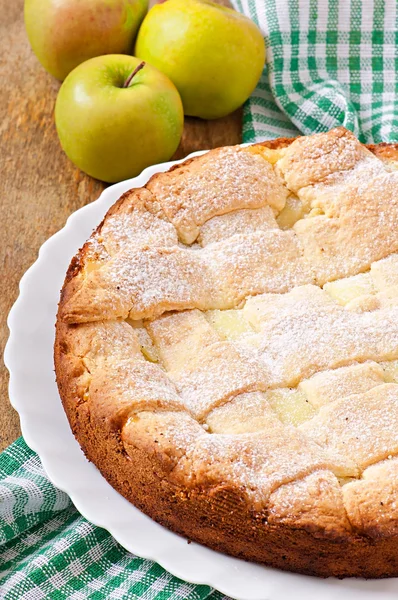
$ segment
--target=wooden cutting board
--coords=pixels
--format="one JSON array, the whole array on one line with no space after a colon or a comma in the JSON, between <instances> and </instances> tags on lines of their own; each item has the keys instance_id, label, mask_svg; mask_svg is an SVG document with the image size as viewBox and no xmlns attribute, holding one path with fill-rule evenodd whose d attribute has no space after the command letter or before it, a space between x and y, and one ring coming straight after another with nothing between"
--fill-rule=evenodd
<instances>
[{"instance_id":1,"label":"wooden cutting board","mask_svg":"<svg viewBox=\"0 0 398 600\"><path fill-rule=\"evenodd\" d=\"M60 84L44 71L32 53L24 30L23 15L23 0L0 0L0 69L1 75L0 98L0 166L1 230L0 256L1 261L0 320L0 346L2 354L8 335L6 321L7 315L18 294L18 283L24 272L36 259L39 248L46 239L63 227L69 215L84 205L96 199L104 188L104 184L85 175L71 164L60 148L55 129L53 117L54 104ZM187 118L182 140L175 158L181 158L193 151L241 142L241 110L217 122ZM8 374L2 361L0 367L0 451L20 435L19 420L8 399Z\"/></svg>"}]
</instances>

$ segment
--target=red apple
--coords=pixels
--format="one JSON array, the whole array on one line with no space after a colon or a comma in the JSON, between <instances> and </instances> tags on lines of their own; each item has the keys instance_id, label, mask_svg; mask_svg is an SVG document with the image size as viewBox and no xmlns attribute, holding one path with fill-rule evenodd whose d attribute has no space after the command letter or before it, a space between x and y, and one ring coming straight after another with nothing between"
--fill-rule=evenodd
<instances>
[{"instance_id":1,"label":"red apple","mask_svg":"<svg viewBox=\"0 0 398 600\"><path fill-rule=\"evenodd\" d=\"M148 7L148 0L25 0L25 24L30 43L35 54L45 69L58 79L62 80L79 64L92 57L107 54L131 54L138 29Z\"/></svg>"}]
</instances>

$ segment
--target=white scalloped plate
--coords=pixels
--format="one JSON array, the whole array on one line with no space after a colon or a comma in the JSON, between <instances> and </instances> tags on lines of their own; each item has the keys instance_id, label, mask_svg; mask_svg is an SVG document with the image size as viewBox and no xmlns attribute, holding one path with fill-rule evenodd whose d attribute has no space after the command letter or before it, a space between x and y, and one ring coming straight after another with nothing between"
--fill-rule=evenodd
<instances>
[{"instance_id":1,"label":"white scalloped plate","mask_svg":"<svg viewBox=\"0 0 398 600\"><path fill-rule=\"evenodd\" d=\"M64 228L53 236L41 247L38 259L20 281L20 294L9 315L8 322L10 333L4 357L10 376L9 392L11 403L19 413L23 435L28 445L38 454L51 481L70 496L77 509L90 521L108 530L121 545L134 554L156 561L174 575L189 582L209 585L232 597L242 600L297 600L340 600L341 596L346 600L398 600L398 579L368 581L353 579L339 580L332 578L326 580L284 572L236 559L216 552L195 543L187 544L186 540L161 526L142 513L115 491L105 480L95 466L87 461L71 432L59 398L53 370L54 326L59 295L67 268L72 257L91 234L111 205L129 188L142 186L154 173L168 170L174 161L147 168L139 177L108 187L97 200L72 214Z\"/></svg>"}]
</instances>

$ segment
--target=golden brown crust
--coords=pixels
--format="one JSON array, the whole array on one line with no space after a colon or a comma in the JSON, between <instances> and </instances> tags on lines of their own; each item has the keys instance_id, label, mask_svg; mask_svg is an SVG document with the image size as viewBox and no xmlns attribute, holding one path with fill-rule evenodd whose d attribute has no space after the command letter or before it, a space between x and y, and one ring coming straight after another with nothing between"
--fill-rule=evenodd
<instances>
[{"instance_id":1,"label":"golden brown crust","mask_svg":"<svg viewBox=\"0 0 398 600\"><path fill-rule=\"evenodd\" d=\"M71 262L62 292L56 328L55 363L60 395L72 429L86 455L117 490L139 508L163 525L189 538L226 553L283 569L319 576L339 576L389 577L398 575L398 531L396 516L384 508L375 512L374 503L386 502L386 506L392 507L397 490L393 480L383 487L383 473L397 474L396 462L387 460L365 470L363 478L347 484L341 488L335 475L340 467L336 458L328 462L314 462L278 483L267 495L267 502L256 504L242 484L218 475L217 471L202 472L200 466L208 452L205 431L185 412L178 412L185 438L176 444L173 429L168 439L168 420L174 421L178 402L173 404L172 391L163 403L157 404L158 413L146 413L144 408L129 396L129 411L115 412L116 418L108 419L109 408L102 412L97 408L104 403L95 399L93 391L102 392L108 380L106 375L91 388L97 366L98 356L87 358L87 352L77 349L77 344L82 344L79 328L89 326L69 324L63 319L65 307L78 291L88 263L108 261L107 248L98 248L102 227L108 218L129 211L137 200L128 191L111 209L96 231L97 239L95 247L88 242ZM398 160L398 145L368 146L374 155L392 163ZM275 150L287 148L294 140L283 138L261 143L255 146ZM154 203L157 218L164 219L164 208ZM159 177L155 175L146 187L153 190ZM354 474L347 463L342 470L350 477ZM129 358L117 355L114 361L122 363ZM154 423L150 414L162 415ZM182 167L196 161L190 158ZM326 409L333 414L330 404Z\"/></svg>"},{"instance_id":2,"label":"golden brown crust","mask_svg":"<svg viewBox=\"0 0 398 600\"><path fill-rule=\"evenodd\" d=\"M167 470L154 455L132 446L126 450L117 432L105 435L103 427L92 421L87 404L81 401L74 374L80 373L79 366L73 365L64 345L72 327L58 321L55 349L55 360L57 367L57 379L62 401L72 429L86 455L98 468L111 485L141 510L166 527L193 540L234 556L263 563L279 568L322 577L339 576L389 577L398 575L398 561L397 540L396 536L359 536L352 533L332 539L320 536L318 531L312 532L305 529L298 529L273 518L270 525L267 511L255 513L240 492L229 485L191 492L189 488L169 483Z\"/></svg>"}]
</instances>

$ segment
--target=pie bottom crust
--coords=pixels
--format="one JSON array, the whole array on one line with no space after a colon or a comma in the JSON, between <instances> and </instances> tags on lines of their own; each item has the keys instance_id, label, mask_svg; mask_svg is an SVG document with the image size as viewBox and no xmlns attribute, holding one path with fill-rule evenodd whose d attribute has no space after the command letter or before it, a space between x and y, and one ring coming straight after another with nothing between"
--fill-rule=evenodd
<instances>
[{"instance_id":1,"label":"pie bottom crust","mask_svg":"<svg viewBox=\"0 0 398 600\"><path fill-rule=\"evenodd\" d=\"M239 558L298 573L321 576L380 578L398 576L398 540L396 536L375 535L371 537L349 533L337 537L323 536L318 530L313 532L280 524L268 524L266 511L255 512L251 504L238 488L230 484L220 485L210 489L191 488L171 483L167 473L159 460L138 448L129 448L128 455L117 432L112 432L91 419L88 403L82 401L76 382L79 376L76 366L68 352L69 340L73 339L75 325L67 325L58 317L56 327L55 362L59 392L72 430L88 459L95 464L107 481L131 503L162 525L175 532L213 549ZM65 283L71 282L79 268L79 260L73 259ZM278 141L283 147L293 140L279 140L266 144L271 148L278 148ZM388 151L387 145L378 145L384 152ZM60 308L67 301L64 295L61 299ZM73 290L73 282L68 291L68 296Z\"/></svg>"}]
</instances>

